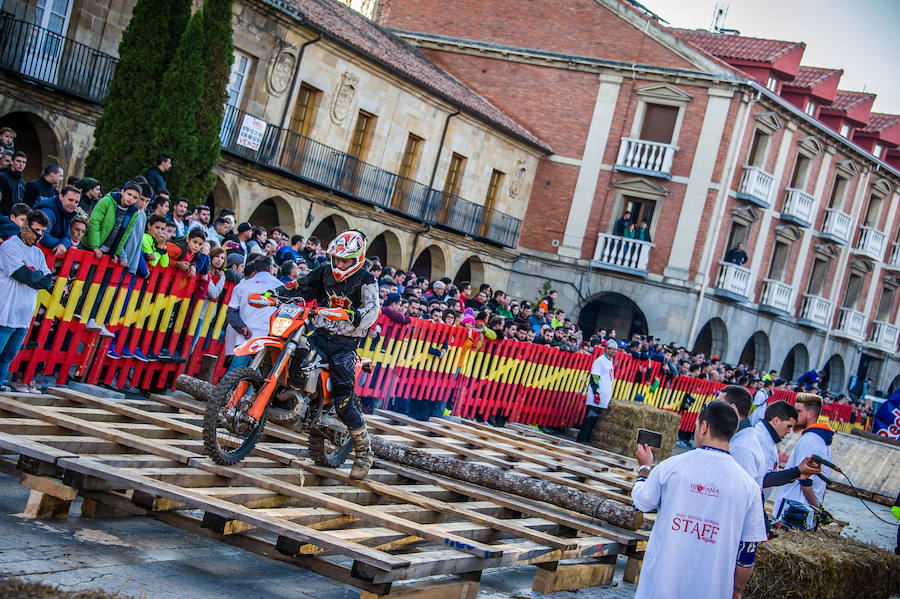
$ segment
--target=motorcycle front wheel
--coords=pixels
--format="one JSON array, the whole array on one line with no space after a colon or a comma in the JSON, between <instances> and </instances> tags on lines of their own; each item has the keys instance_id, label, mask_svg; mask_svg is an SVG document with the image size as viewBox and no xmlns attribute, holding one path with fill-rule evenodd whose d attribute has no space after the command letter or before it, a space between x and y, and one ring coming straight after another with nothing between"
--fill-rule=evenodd
<instances>
[{"instance_id":1,"label":"motorcycle front wheel","mask_svg":"<svg viewBox=\"0 0 900 599\"><path fill-rule=\"evenodd\" d=\"M265 426L266 416L265 410L259 421L254 421L248 414L253 402L264 383L262 375L251 367L242 367L229 372L222 377L207 403L203 426L203 442L208 454L218 465L231 465L240 461L249 454L257 442Z\"/></svg>"}]
</instances>

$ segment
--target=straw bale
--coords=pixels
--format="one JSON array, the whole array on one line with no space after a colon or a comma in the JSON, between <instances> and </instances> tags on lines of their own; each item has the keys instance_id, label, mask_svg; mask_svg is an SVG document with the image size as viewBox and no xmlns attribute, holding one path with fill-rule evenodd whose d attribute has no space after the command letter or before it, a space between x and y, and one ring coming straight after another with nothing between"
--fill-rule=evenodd
<instances>
[{"instance_id":1,"label":"straw bale","mask_svg":"<svg viewBox=\"0 0 900 599\"><path fill-rule=\"evenodd\" d=\"M744 599L770 599L774 597L789 599L888 599L900 590L900 557L879 547L844 537L834 532L821 530L813 532L781 530L778 537L761 545L758 552L755 569L743 595Z\"/></svg>"},{"instance_id":2,"label":"straw bale","mask_svg":"<svg viewBox=\"0 0 900 599\"><path fill-rule=\"evenodd\" d=\"M680 419L680 414L659 409L643 403L613 399L610 404L609 409L604 411L595 425L591 437L591 444L599 448L628 456L635 456L637 429L644 428L662 433L662 443L660 449L654 449L654 458L659 461L671 456L675 446Z\"/></svg>"}]
</instances>

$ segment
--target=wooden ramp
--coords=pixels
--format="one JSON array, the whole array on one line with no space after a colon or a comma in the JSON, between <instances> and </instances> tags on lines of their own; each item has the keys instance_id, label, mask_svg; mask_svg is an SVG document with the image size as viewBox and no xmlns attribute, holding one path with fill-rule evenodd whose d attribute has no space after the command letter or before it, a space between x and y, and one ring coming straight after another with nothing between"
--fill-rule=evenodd
<instances>
[{"instance_id":1,"label":"wooden ramp","mask_svg":"<svg viewBox=\"0 0 900 599\"><path fill-rule=\"evenodd\" d=\"M320 468L306 457L306 436L270 423L253 454L235 467L218 466L205 456L201 438L203 404L186 396L158 396L151 400L116 400L99 398L63 388L53 388L50 395L0 393L0 470L17 474L31 491L25 513L34 518L65 518L76 495L83 496L82 516L148 515L177 527L308 569L335 580L362 589L364 597L475 597L482 570L536 564L535 590L545 592L611 582L617 554L629 555L629 578L635 578L648 534L615 528L577 513L379 460L365 482L349 480L349 463L342 469ZM503 429L439 420L422 423L386 411L369 418L374 434L434 452L480 462L627 501L632 478L627 459L595 450L589 452L531 429ZM441 581L420 581L438 575Z\"/></svg>"}]
</instances>

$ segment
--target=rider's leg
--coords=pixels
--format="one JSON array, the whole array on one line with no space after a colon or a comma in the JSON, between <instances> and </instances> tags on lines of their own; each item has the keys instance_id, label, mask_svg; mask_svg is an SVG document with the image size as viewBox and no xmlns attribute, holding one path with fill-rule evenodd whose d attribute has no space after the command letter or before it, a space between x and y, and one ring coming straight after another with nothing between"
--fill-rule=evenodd
<instances>
[{"instance_id":1,"label":"rider's leg","mask_svg":"<svg viewBox=\"0 0 900 599\"><path fill-rule=\"evenodd\" d=\"M338 416L347 427L354 444L355 460L350 476L358 480L364 478L374 461L374 455L372 451L365 422L360 411L358 403L353 393L355 383L356 349L358 340L346 337L335 337L325 342L331 346L330 375L334 405Z\"/></svg>"}]
</instances>

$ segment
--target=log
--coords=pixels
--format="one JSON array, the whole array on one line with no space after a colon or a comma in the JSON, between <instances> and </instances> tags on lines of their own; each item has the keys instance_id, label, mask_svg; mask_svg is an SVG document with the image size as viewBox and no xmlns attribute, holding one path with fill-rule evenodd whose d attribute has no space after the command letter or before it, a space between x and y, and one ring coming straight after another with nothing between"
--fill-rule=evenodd
<instances>
[{"instance_id":1,"label":"log","mask_svg":"<svg viewBox=\"0 0 900 599\"><path fill-rule=\"evenodd\" d=\"M450 458L433 456L427 452L384 440L374 435L370 435L372 448L378 458L459 480L472 484L526 498L547 503L598 519L609 524L630 530L639 530L643 522L643 515L624 503L593 493L578 490L568 486L515 473L491 466ZM192 395L202 401L206 401L214 387L208 383L182 374L176 381L176 388Z\"/></svg>"}]
</instances>

